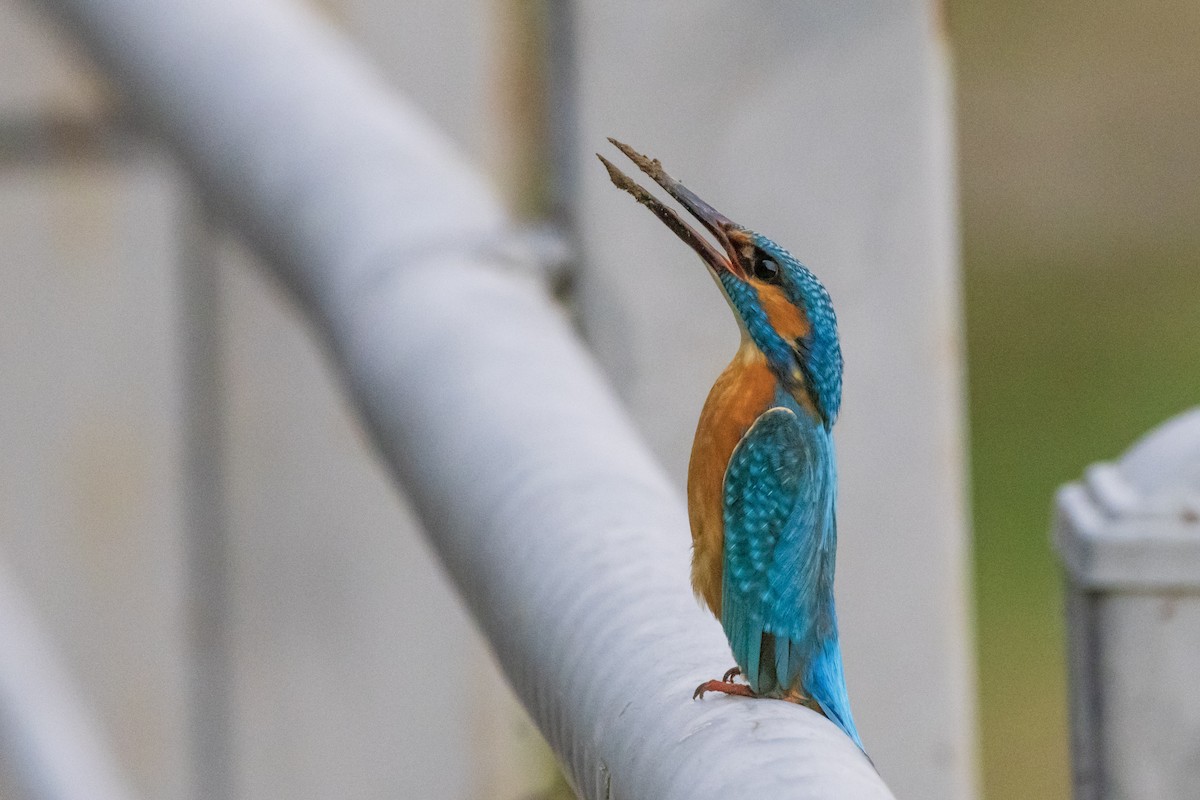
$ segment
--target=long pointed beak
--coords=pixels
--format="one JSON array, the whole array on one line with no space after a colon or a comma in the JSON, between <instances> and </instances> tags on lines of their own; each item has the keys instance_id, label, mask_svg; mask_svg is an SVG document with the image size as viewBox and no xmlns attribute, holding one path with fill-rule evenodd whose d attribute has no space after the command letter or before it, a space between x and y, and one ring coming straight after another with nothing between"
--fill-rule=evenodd
<instances>
[{"instance_id":1,"label":"long pointed beak","mask_svg":"<svg viewBox=\"0 0 1200 800\"><path fill-rule=\"evenodd\" d=\"M665 172L657 159L650 159L615 139L609 138L610 142L634 162L636 166L688 210L717 240L725 250L724 254L672 209L666 206L603 156L596 154L606 168L613 184L629 193L640 203L646 206L681 239L691 247L716 273L729 272L744 280L746 276L739 263L736 252L729 236L729 231L738 227Z\"/></svg>"}]
</instances>

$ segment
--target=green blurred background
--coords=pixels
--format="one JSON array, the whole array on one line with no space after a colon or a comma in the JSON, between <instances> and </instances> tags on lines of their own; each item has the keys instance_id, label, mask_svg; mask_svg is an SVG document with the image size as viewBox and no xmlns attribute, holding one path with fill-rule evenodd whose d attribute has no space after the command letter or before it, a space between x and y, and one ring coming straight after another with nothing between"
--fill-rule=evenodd
<instances>
[{"instance_id":1,"label":"green blurred background","mask_svg":"<svg viewBox=\"0 0 1200 800\"><path fill-rule=\"evenodd\" d=\"M1052 491L1092 461L1115 457L1149 428L1200 401L1196 368L1200 361L1200 232L1196 225L1200 201L1200 3L1102 0L1057 2L951 0L945 6L956 67L968 346L983 764L987 800L1069 798L1068 743L1060 579L1047 534Z\"/></svg>"}]
</instances>

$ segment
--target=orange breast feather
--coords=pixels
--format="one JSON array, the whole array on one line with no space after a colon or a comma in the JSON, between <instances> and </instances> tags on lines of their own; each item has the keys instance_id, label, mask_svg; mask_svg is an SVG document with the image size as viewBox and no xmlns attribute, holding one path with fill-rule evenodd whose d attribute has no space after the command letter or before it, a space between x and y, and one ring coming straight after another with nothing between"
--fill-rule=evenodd
<instances>
[{"instance_id":1,"label":"orange breast feather","mask_svg":"<svg viewBox=\"0 0 1200 800\"><path fill-rule=\"evenodd\" d=\"M720 617L723 562L723 483L728 462L739 441L756 419L773 404L777 383L761 352L752 343L744 342L737 355L717 380L709 394L701 414L692 450L688 476L688 503L693 542L692 580L694 589L716 616Z\"/></svg>"}]
</instances>

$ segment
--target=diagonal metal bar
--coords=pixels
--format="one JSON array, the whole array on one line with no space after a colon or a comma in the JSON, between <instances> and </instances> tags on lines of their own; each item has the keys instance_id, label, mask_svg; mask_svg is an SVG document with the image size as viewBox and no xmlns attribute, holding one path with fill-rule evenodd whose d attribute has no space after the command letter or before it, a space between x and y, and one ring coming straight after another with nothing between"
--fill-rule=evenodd
<instances>
[{"instance_id":1,"label":"diagonal metal bar","mask_svg":"<svg viewBox=\"0 0 1200 800\"><path fill-rule=\"evenodd\" d=\"M390 94L351 48L302 8L273 0L44 0L86 41L148 122L162 130L218 208L269 257L277 274L297 291L328 343L380 449L420 509L432 539L520 697L564 763L579 794L589 798L886 798L891 796L867 760L833 725L809 710L779 701L690 700L692 687L728 667L729 653L716 622L700 612L688 589L686 520L681 503L644 447L577 337L541 285L500 258L509 228L493 195L417 112Z\"/></svg>"},{"instance_id":2,"label":"diagonal metal bar","mask_svg":"<svg viewBox=\"0 0 1200 800\"><path fill-rule=\"evenodd\" d=\"M5 561L0 557L0 762L6 772L11 772L19 791L32 800L133 800L134 795L113 754L105 748L103 738L76 686L38 620L38 615L24 595Z\"/></svg>"}]
</instances>

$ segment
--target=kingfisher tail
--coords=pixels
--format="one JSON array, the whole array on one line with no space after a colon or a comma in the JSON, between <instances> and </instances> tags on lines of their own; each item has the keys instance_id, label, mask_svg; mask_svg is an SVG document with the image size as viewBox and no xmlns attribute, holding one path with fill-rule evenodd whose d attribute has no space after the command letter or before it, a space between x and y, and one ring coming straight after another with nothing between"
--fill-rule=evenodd
<instances>
[{"instance_id":1,"label":"kingfisher tail","mask_svg":"<svg viewBox=\"0 0 1200 800\"><path fill-rule=\"evenodd\" d=\"M860 749L865 751L851 714L849 700L844 675L839 643L836 634L824 643L810 666L807 678L803 684L806 691L820 706L825 715L848 735Z\"/></svg>"}]
</instances>

